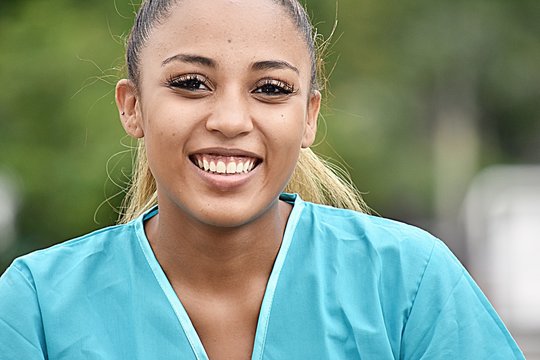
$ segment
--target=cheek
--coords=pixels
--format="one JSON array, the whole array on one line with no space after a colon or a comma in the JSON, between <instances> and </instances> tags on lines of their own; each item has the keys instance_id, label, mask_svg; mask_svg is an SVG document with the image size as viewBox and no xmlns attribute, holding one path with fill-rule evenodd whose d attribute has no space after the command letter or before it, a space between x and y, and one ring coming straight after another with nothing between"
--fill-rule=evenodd
<instances>
[{"instance_id":1,"label":"cheek","mask_svg":"<svg viewBox=\"0 0 540 360\"><path fill-rule=\"evenodd\" d=\"M188 106L177 101L173 98L167 97L163 97L159 99L152 99L151 104L146 109L144 114L145 134L147 141L151 140L159 144L160 143L176 142L185 137L192 131L196 121L193 114L201 113Z\"/></svg>"},{"instance_id":2,"label":"cheek","mask_svg":"<svg viewBox=\"0 0 540 360\"><path fill-rule=\"evenodd\" d=\"M299 147L305 128L305 117L306 115L304 107L297 106L287 111L281 112L279 117L275 123L275 131L279 133L282 140L285 143L290 147Z\"/></svg>"},{"instance_id":3,"label":"cheek","mask_svg":"<svg viewBox=\"0 0 540 360\"><path fill-rule=\"evenodd\" d=\"M147 155L150 167L155 176L163 175L170 169L174 168L178 161L177 160L183 158L185 146L194 132L196 125L196 119L189 115L191 112L186 107L178 106L174 103L161 102L158 106L148 106L144 115L145 136L144 139L146 147Z\"/></svg>"},{"instance_id":4,"label":"cheek","mask_svg":"<svg viewBox=\"0 0 540 360\"><path fill-rule=\"evenodd\" d=\"M281 111L277 111L274 116L266 118L261 129L268 140L268 146L272 148L268 152L269 158L279 158L284 162L295 159L295 157L300 150L304 131L305 110L299 106Z\"/></svg>"}]
</instances>

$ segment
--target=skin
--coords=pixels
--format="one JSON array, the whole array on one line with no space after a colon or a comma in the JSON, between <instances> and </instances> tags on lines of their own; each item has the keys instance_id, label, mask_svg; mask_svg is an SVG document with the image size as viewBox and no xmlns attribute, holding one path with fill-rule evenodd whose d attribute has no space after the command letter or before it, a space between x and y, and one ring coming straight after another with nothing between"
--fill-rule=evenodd
<instances>
[{"instance_id":1,"label":"skin","mask_svg":"<svg viewBox=\"0 0 540 360\"><path fill-rule=\"evenodd\" d=\"M310 89L311 68L307 46L289 16L281 7L268 0L184 0L172 10L171 15L152 32L140 56L141 77L138 86L126 79L119 81L116 88L116 98L125 132L136 138L144 137L149 164L158 188L159 214L145 223L145 231L158 260L187 311L210 359L250 359L259 311L266 285L281 243L291 206L277 199L295 168L300 148L310 146L314 140L321 95ZM257 159L258 165L247 175L217 175L200 170L192 161L193 155L208 153Z\"/></svg>"}]
</instances>

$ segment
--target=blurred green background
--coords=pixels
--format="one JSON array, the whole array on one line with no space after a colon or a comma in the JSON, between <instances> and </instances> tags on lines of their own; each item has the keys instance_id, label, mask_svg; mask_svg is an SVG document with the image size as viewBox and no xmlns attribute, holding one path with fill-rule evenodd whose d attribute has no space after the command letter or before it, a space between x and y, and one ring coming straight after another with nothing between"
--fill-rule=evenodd
<instances>
[{"instance_id":1,"label":"blurred green background","mask_svg":"<svg viewBox=\"0 0 540 360\"><path fill-rule=\"evenodd\" d=\"M330 34L337 13L338 25L328 57L328 69L333 69L316 151L345 165L370 206L381 215L417 224L444 237L460 256L459 233L451 233L469 183L477 172L491 164L540 163L540 13L538 0L413 0L405 1L347 0L309 0L308 9L321 33ZM14 215L14 223L5 225L1 235L0 272L18 255L47 246L113 223L130 167L129 140L121 129L113 97L115 81L123 74L123 40L133 20L134 9L131 1L117 0L13 0L0 2L0 175L4 189L11 189L1 202L16 204L16 213L4 210L4 220Z\"/></svg>"}]
</instances>

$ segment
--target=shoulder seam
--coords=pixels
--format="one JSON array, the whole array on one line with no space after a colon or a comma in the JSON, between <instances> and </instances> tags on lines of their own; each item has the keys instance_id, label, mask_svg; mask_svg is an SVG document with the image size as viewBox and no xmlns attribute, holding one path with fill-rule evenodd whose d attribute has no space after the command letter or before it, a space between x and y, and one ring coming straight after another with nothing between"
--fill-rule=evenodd
<instances>
[{"instance_id":1,"label":"shoulder seam","mask_svg":"<svg viewBox=\"0 0 540 360\"><path fill-rule=\"evenodd\" d=\"M430 263L433 256L435 249L436 243L434 240L431 251L418 282L411 305L408 312L404 323L403 330L405 329L409 318L415 303L420 287L422 283L428 267Z\"/></svg>"},{"instance_id":2,"label":"shoulder seam","mask_svg":"<svg viewBox=\"0 0 540 360\"><path fill-rule=\"evenodd\" d=\"M445 245L441 241L437 239L433 246L428 262L427 262L421 277L412 302L410 308L410 309L404 324L403 331L405 330L407 323L415 303L419 290L428 267L435 251L435 247L438 245ZM465 269L461 266L461 270L459 276L456 280L452 287L451 291L449 293L447 298L442 303L441 309L445 308L451 296L454 292L456 288L459 284L465 277Z\"/></svg>"},{"instance_id":3,"label":"shoulder seam","mask_svg":"<svg viewBox=\"0 0 540 360\"><path fill-rule=\"evenodd\" d=\"M33 285L33 281L30 281L23 272L16 264L15 262L14 262L11 267L22 277L27 284L37 296L37 292L34 283Z\"/></svg>"},{"instance_id":4,"label":"shoulder seam","mask_svg":"<svg viewBox=\"0 0 540 360\"><path fill-rule=\"evenodd\" d=\"M130 227L131 223L126 224L112 225L107 227L98 229L86 234L76 237L62 241L58 243L45 248L36 250L26 255L29 255L35 253L39 253L53 249L58 248L74 246L75 245L86 240L91 237L99 235L106 232L113 231L119 229L123 227Z\"/></svg>"},{"instance_id":5,"label":"shoulder seam","mask_svg":"<svg viewBox=\"0 0 540 360\"><path fill-rule=\"evenodd\" d=\"M39 312L40 322L40 330L43 336L43 342L40 341L39 347L33 343L21 334L22 337L33 347L40 352L46 355L47 353L47 344L45 338L45 332L43 322L43 316L41 304L34 280L30 281L25 275L22 270L18 267L16 263L14 262L11 267L20 275L31 289L35 296L35 300L37 308Z\"/></svg>"}]
</instances>

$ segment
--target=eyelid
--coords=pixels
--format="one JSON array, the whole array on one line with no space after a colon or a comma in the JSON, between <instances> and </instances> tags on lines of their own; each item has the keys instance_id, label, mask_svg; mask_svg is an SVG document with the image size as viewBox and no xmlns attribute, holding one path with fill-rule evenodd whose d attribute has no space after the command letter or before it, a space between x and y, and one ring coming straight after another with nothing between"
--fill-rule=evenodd
<instances>
[{"instance_id":1,"label":"eyelid","mask_svg":"<svg viewBox=\"0 0 540 360\"><path fill-rule=\"evenodd\" d=\"M259 80L256 85L256 88L258 88L265 85L272 85L283 88L285 90L292 92L294 92L294 86L289 84L288 82L279 79L271 78L266 78Z\"/></svg>"},{"instance_id":2,"label":"eyelid","mask_svg":"<svg viewBox=\"0 0 540 360\"><path fill-rule=\"evenodd\" d=\"M179 86L175 86L183 82L196 80L205 86L208 90L212 90L212 85L208 78L202 74L196 73L187 73L189 74L176 75L172 75L167 78L165 85L172 88L177 89L183 89Z\"/></svg>"},{"instance_id":3,"label":"eyelid","mask_svg":"<svg viewBox=\"0 0 540 360\"><path fill-rule=\"evenodd\" d=\"M255 88L251 92L255 94L259 94L258 90L262 87L268 85L274 86L283 90L282 93L277 93L272 96L286 96L294 94L298 92L289 82L282 80L274 78L263 78L256 83ZM269 93L265 95L270 95ZM260 92L263 94L265 93Z\"/></svg>"}]
</instances>

